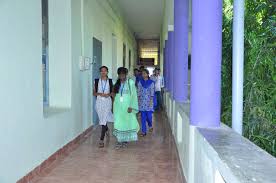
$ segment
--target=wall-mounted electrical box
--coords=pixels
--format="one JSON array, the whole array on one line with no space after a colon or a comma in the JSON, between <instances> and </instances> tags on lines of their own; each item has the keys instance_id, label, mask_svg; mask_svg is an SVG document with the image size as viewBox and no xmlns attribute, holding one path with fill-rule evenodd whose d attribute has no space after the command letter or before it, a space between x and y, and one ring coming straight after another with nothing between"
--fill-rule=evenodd
<instances>
[{"instance_id":1,"label":"wall-mounted electrical box","mask_svg":"<svg viewBox=\"0 0 276 183\"><path fill-rule=\"evenodd\" d=\"M89 57L85 57L81 56L79 58L79 65L80 71L83 71L91 69L90 68L91 60L93 60Z\"/></svg>"},{"instance_id":2,"label":"wall-mounted electrical box","mask_svg":"<svg viewBox=\"0 0 276 183\"><path fill-rule=\"evenodd\" d=\"M84 60L85 69L88 70L90 69L90 62L91 58L87 57L85 57Z\"/></svg>"}]
</instances>

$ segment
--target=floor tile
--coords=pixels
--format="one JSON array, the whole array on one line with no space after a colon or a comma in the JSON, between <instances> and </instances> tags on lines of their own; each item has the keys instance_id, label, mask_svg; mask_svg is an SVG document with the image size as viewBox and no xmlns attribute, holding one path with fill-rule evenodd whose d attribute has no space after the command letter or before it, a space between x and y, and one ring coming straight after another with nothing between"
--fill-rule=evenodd
<instances>
[{"instance_id":1,"label":"floor tile","mask_svg":"<svg viewBox=\"0 0 276 183\"><path fill-rule=\"evenodd\" d=\"M92 135L72 152L62 159L48 168L32 181L34 183L105 183L133 183L137 182L142 183L183 183L182 179L175 147L172 136L169 130L169 126L163 113L156 113L154 116L154 132L148 134L145 138L140 138L138 142L132 143L129 144L128 148L117 150L114 149L114 145L116 141L115 137L110 137L110 139L106 140L105 148L99 149L97 145L101 130L100 127L94 129ZM112 124L108 125L112 128Z\"/></svg>"}]
</instances>

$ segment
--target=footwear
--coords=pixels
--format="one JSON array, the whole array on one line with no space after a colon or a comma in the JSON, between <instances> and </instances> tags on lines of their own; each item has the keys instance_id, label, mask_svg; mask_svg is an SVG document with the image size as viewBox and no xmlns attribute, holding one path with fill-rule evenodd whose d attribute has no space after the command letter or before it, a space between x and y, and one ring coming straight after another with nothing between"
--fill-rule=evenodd
<instances>
[{"instance_id":1,"label":"footwear","mask_svg":"<svg viewBox=\"0 0 276 183\"><path fill-rule=\"evenodd\" d=\"M104 142L101 140L99 143L98 147L101 148L105 147L104 146Z\"/></svg>"},{"instance_id":2,"label":"footwear","mask_svg":"<svg viewBox=\"0 0 276 183\"><path fill-rule=\"evenodd\" d=\"M128 142L123 142L122 144L122 148L127 148Z\"/></svg>"},{"instance_id":3,"label":"footwear","mask_svg":"<svg viewBox=\"0 0 276 183\"><path fill-rule=\"evenodd\" d=\"M140 133L139 136L141 137L145 137L146 135L146 133Z\"/></svg>"},{"instance_id":4,"label":"footwear","mask_svg":"<svg viewBox=\"0 0 276 183\"><path fill-rule=\"evenodd\" d=\"M149 130L150 134L151 133L153 132L153 128L152 126Z\"/></svg>"},{"instance_id":5,"label":"footwear","mask_svg":"<svg viewBox=\"0 0 276 183\"><path fill-rule=\"evenodd\" d=\"M123 147L122 143L118 142L117 142L115 146L116 151L117 150Z\"/></svg>"}]
</instances>

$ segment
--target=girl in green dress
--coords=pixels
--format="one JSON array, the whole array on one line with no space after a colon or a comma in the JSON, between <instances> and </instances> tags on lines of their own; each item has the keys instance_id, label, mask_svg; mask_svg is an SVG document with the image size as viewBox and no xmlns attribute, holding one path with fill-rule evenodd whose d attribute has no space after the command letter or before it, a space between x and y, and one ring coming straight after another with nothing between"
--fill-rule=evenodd
<instances>
[{"instance_id":1,"label":"girl in green dress","mask_svg":"<svg viewBox=\"0 0 276 183\"><path fill-rule=\"evenodd\" d=\"M118 142L116 146L118 148L125 147L129 141L134 141L139 140L137 134L139 130L139 124L136 117L136 113L138 113L138 101L136 88L135 83L132 79L127 79L127 69L123 67L120 67L117 72L119 78L118 79L114 87L114 91L113 92L115 96L113 112L114 112L114 130L113 134L116 136Z\"/></svg>"}]
</instances>

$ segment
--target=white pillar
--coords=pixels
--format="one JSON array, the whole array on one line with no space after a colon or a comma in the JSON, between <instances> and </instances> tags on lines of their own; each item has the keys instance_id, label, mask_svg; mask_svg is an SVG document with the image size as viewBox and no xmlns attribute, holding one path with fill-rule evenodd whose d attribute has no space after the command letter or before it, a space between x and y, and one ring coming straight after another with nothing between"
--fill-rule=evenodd
<instances>
[{"instance_id":1,"label":"white pillar","mask_svg":"<svg viewBox=\"0 0 276 183\"><path fill-rule=\"evenodd\" d=\"M242 134L243 118L243 83L244 71L243 73L244 67L244 0L234 0L233 19L233 54L232 77L232 127L237 133Z\"/></svg>"}]
</instances>

